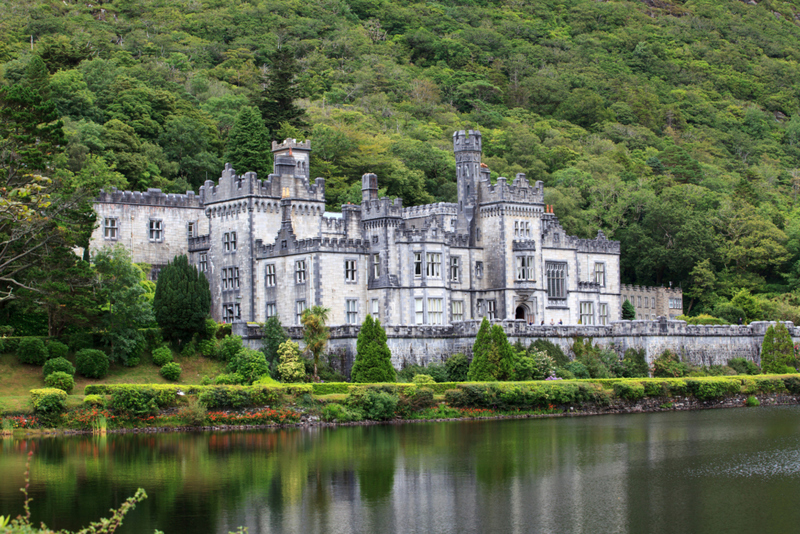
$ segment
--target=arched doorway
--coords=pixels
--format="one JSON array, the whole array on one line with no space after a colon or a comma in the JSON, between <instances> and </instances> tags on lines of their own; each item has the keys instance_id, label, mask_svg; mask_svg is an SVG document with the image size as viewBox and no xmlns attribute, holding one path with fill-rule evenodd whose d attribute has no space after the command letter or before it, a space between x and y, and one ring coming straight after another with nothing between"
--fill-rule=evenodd
<instances>
[{"instance_id":1,"label":"arched doorway","mask_svg":"<svg viewBox=\"0 0 800 534\"><path fill-rule=\"evenodd\" d=\"M516 308L515 313L515 319L518 320L527 320L529 312L526 306L522 305L521 305Z\"/></svg>"}]
</instances>

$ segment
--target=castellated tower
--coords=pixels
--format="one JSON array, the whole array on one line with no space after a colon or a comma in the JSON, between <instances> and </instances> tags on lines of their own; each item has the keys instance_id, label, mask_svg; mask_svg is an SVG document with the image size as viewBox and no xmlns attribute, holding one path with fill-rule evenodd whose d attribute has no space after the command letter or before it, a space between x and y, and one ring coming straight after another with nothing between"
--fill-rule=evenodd
<instances>
[{"instance_id":1,"label":"castellated tower","mask_svg":"<svg viewBox=\"0 0 800 534\"><path fill-rule=\"evenodd\" d=\"M481 174L481 158L482 144L480 131L467 130L454 132L453 137L454 152L456 163L457 186L458 194L457 230L458 234L470 234L470 244L474 246L475 234L475 219L477 214L478 196L478 184Z\"/></svg>"},{"instance_id":2,"label":"castellated tower","mask_svg":"<svg viewBox=\"0 0 800 534\"><path fill-rule=\"evenodd\" d=\"M275 165L275 174L279 175L284 174L310 179L309 168L309 159L311 148L310 141L299 142L295 139L287 139L280 143L272 141L272 149ZM286 158L291 156L294 160L293 170L285 167L290 161ZM278 168L279 158L283 168ZM287 156L280 158L278 156Z\"/></svg>"}]
</instances>

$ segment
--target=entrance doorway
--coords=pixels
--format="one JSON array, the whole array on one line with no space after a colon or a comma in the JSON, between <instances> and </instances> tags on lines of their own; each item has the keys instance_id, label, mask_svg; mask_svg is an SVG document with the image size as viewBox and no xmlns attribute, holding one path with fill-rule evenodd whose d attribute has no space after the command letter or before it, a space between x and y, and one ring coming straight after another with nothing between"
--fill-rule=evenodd
<instances>
[{"instance_id":1,"label":"entrance doorway","mask_svg":"<svg viewBox=\"0 0 800 534\"><path fill-rule=\"evenodd\" d=\"M523 320L527 322L533 322L533 317L528 309L525 305L521 305L516 308L515 313L515 320Z\"/></svg>"}]
</instances>

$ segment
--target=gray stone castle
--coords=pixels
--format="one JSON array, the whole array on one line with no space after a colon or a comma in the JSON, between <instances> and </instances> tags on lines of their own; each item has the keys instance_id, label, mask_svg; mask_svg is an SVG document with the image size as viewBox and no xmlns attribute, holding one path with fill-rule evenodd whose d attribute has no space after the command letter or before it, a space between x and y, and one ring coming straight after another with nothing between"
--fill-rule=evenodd
<instances>
[{"instance_id":1,"label":"gray stone castle","mask_svg":"<svg viewBox=\"0 0 800 534\"><path fill-rule=\"evenodd\" d=\"M518 320L522 324L607 325L621 318L619 262L620 245L599 233L595 239L580 239L566 234L549 206L545 205L542 181L531 185L522 173L511 180L501 177L492 185L489 169L481 160L481 133L472 130L453 133L459 201L404 208L400 199L378 198L379 177L372 173L362 176L362 204L342 206L342 212L325 212L325 179L310 180L309 167L310 143L290 139L272 145L275 171L264 180L249 172L240 175L228 164L217 182L207 180L198 194L174 195L151 189L144 193L115 191L101 193L95 204L99 224L92 237L91 247L121 243L131 251L134 261L153 265L152 277L177 254L185 254L209 278L212 295L212 317L224 322L262 322L274 315L286 326L299 325L303 310L316 304L329 308L330 326L359 325L369 313L388 326L452 327L485 317L497 321Z\"/></svg>"}]
</instances>

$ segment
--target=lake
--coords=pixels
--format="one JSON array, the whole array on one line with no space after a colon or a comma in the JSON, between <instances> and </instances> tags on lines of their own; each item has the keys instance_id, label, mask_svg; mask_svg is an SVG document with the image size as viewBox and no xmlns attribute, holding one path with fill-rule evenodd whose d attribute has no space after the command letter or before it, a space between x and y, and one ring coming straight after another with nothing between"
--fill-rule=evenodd
<instances>
[{"instance_id":1,"label":"lake","mask_svg":"<svg viewBox=\"0 0 800 534\"><path fill-rule=\"evenodd\" d=\"M50 527L76 529L103 516L142 486L150 496L126 517L121 533L221 533L246 525L250 533L307 532L344 533L553 532L650 532L793 532L800 520L800 406L541 419L475 421L259 431L91 436L1 440L0 445L0 514L21 514L24 467L28 451L34 451L30 490L34 523L43 521Z\"/></svg>"}]
</instances>

